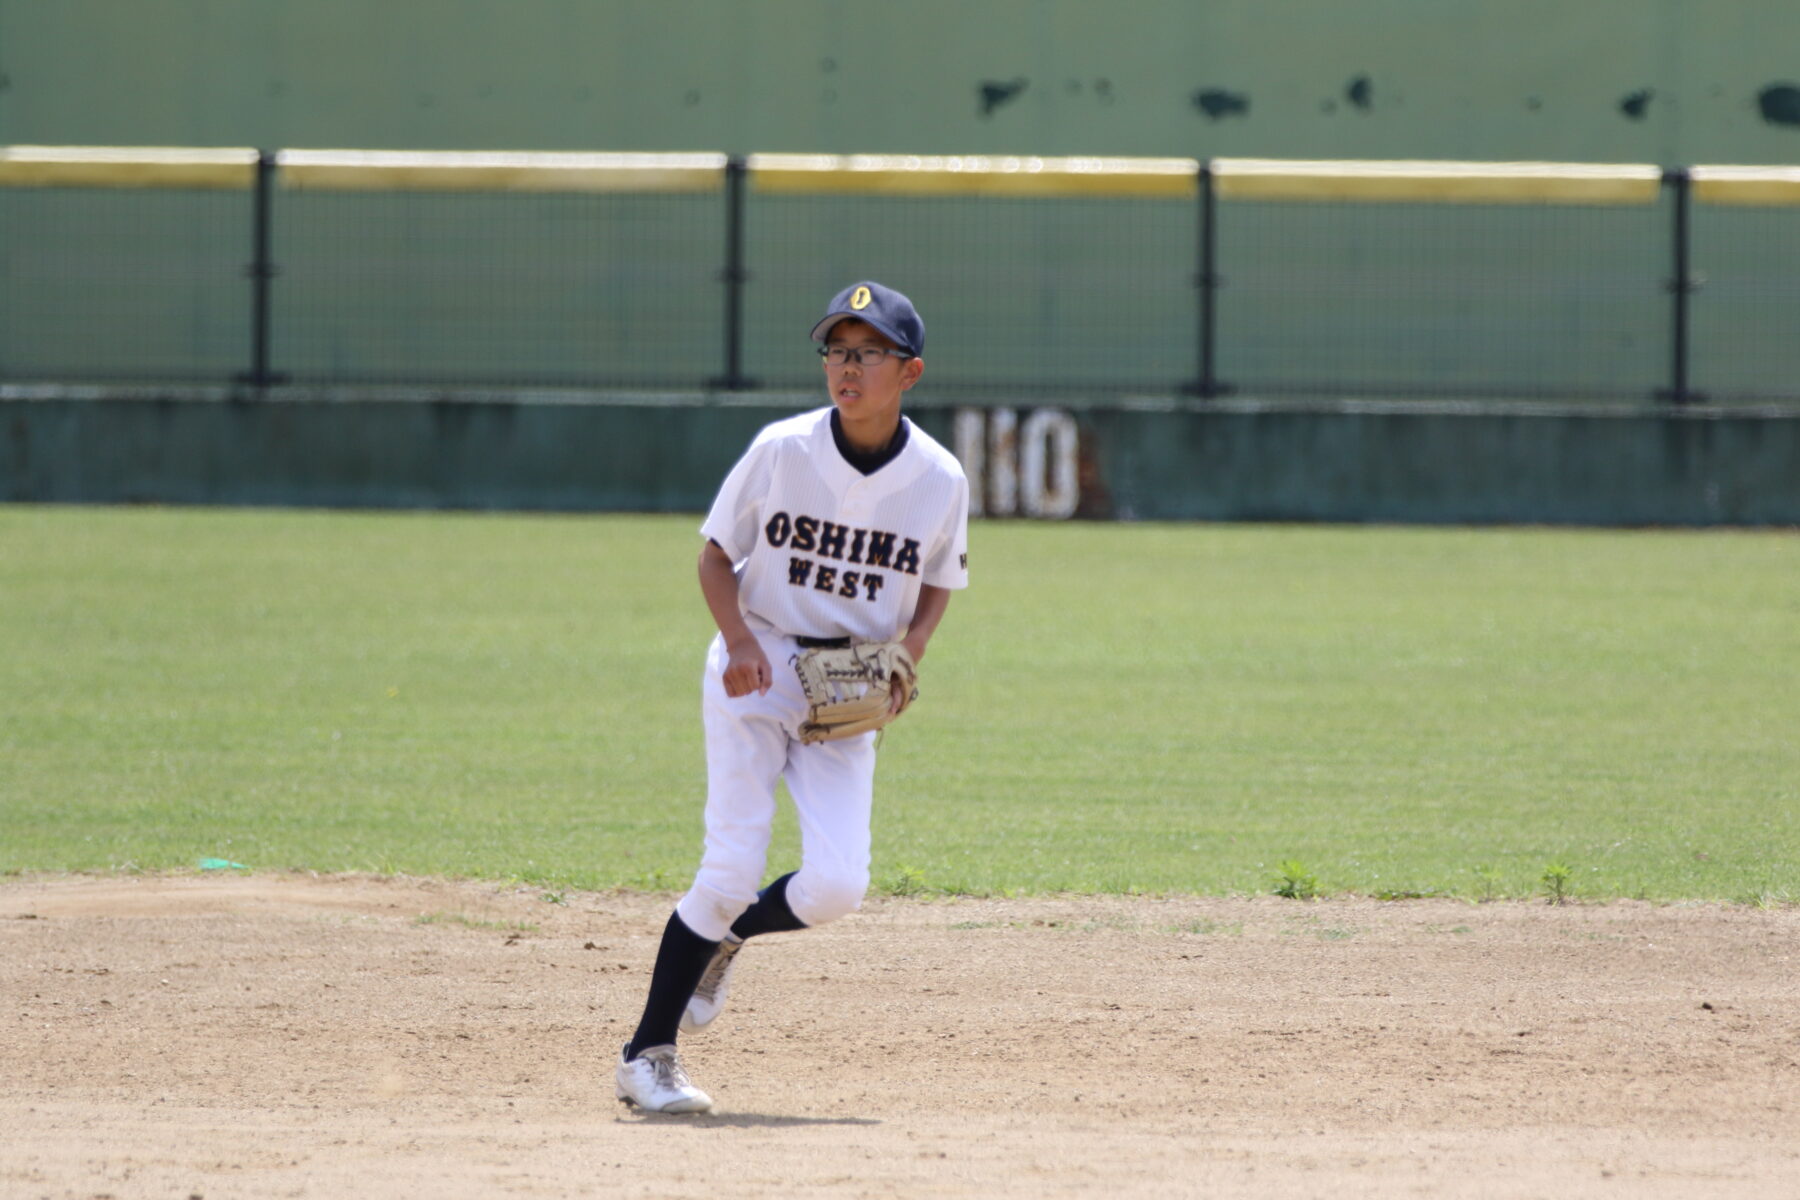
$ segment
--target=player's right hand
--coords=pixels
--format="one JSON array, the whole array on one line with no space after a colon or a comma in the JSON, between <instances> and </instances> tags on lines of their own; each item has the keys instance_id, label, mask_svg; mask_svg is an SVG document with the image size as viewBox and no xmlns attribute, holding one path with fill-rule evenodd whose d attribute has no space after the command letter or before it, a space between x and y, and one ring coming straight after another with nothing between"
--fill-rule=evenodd
<instances>
[{"instance_id":1,"label":"player's right hand","mask_svg":"<svg viewBox=\"0 0 1800 1200\"><path fill-rule=\"evenodd\" d=\"M754 692L765 695L773 685L772 667L758 640L751 636L744 641L728 645L728 663L723 673L722 680L728 697L738 698Z\"/></svg>"}]
</instances>

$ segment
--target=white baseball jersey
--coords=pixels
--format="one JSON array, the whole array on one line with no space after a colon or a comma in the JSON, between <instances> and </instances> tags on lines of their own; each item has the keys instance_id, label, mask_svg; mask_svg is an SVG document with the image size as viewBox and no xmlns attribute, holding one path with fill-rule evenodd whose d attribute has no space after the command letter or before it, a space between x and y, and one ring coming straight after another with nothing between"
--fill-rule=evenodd
<instances>
[{"instance_id":1,"label":"white baseball jersey","mask_svg":"<svg viewBox=\"0 0 1800 1200\"><path fill-rule=\"evenodd\" d=\"M730 556L739 578L740 604L752 629L796 636L849 637L858 641L891 640L911 623L922 583L953 590L967 587L968 483L956 457L913 424L898 456L866 477L844 460L834 441L828 406L774 423L762 430L726 479L700 531Z\"/></svg>"}]
</instances>

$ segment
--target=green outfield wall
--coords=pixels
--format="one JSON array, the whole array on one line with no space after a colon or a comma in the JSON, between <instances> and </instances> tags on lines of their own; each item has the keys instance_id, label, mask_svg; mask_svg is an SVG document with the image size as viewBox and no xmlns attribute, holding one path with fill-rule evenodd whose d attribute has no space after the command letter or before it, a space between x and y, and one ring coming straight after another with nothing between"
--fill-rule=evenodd
<instances>
[{"instance_id":1,"label":"green outfield wall","mask_svg":"<svg viewBox=\"0 0 1800 1200\"><path fill-rule=\"evenodd\" d=\"M915 420L956 452L971 477L976 514L991 518L1712 525L1800 525L1800 412L1703 409L1551 409L1368 404L1276 405L1239 401L1197 407L1154 403L1090 409L1020 406L915 407ZM275 399L39 395L17 388L0 391L0 501L45 503L126 503L700 512L758 427L815 401L804 394L755 404L715 404L703 396L641 398L610 403L293 395Z\"/></svg>"},{"instance_id":2,"label":"green outfield wall","mask_svg":"<svg viewBox=\"0 0 1800 1200\"><path fill-rule=\"evenodd\" d=\"M1794 401L1800 372L1800 207L1694 205L1691 280L1673 280L1671 192L1637 205L1305 204L1229 198L1218 204L1214 373L1231 397L1205 409L1130 398L1181 396L1197 378L1196 212L1188 199L752 195L744 226L743 406L609 401L623 391L704 392L719 379L726 219L721 197L279 191L272 206L270 368L292 386L267 404L219 399L251 365L251 192L59 187L0 187L0 386L61 399L6 400L0 495L22 499L591 508L696 508L750 428L813 377L804 331L838 286L872 275L912 293L927 317L939 404L921 415L982 454L995 512L1155 517L1749 523L1795 521ZM926 0L898 7L816 0L0 0L0 145L764 152L1505 160L1655 164L1800 164L1800 6L1785 0L1121 0ZM1671 376L1671 296L1691 283L1689 380L1713 411L1649 409ZM571 389L578 403L466 400L474 390ZM370 399L377 384L461 393L444 403ZM1029 432L1043 472L1021 474L1011 439ZM82 400L32 386L97 384ZM1505 407L1520 396L1567 403L1562 409ZM1447 406L1450 398L1500 400L1483 411ZM1745 408L1781 398L1786 416Z\"/></svg>"},{"instance_id":3,"label":"green outfield wall","mask_svg":"<svg viewBox=\"0 0 1800 1200\"><path fill-rule=\"evenodd\" d=\"M1800 7L1783 0L1279 0L919 0L900 6L809 0L3 0L0 4L0 143L948 153L996 153L1790 163L1800 151Z\"/></svg>"},{"instance_id":4,"label":"green outfield wall","mask_svg":"<svg viewBox=\"0 0 1800 1200\"><path fill-rule=\"evenodd\" d=\"M1785 0L1218 0L926 0L896 8L829 0L0 0L0 144L467 150L661 151L1507 160L1658 164L1800 163L1800 6ZM1218 380L1244 394L1647 400L1669 385L1670 201L1633 205L1298 204L1227 200L1218 207ZM694 389L717 378L726 207L718 196L333 192L278 192L273 205L273 370L298 384ZM756 195L746 217L744 374L776 391L806 383L804 328L823 298L853 279L876 276L916 296L934 331L934 375L980 403L983 388L1167 394L1195 383L1196 219L1186 199ZM249 192L0 187L0 381L226 383L247 368L252 208ZM1695 207L1692 385L1725 404L1794 396L1800 349L1786 316L1800 300L1800 207Z\"/></svg>"}]
</instances>

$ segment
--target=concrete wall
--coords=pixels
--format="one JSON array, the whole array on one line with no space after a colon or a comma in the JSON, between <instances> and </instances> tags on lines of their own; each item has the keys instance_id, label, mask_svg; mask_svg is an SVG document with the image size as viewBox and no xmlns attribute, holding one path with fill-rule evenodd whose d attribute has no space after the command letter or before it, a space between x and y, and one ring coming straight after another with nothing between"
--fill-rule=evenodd
<instances>
[{"instance_id":1,"label":"concrete wall","mask_svg":"<svg viewBox=\"0 0 1800 1200\"><path fill-rule=\"evenodd\" d=\"M964 460L982 512L990 516L1162 519L1714 525L1800 524L1800 413L1619 410L1585 413L1354 404L1306 408L1221 404L1203 408L999 409L916 408L914 418ZM757 427L816 401L796 395L783 404L717 405L703 401L603 405L304 397L272 400L29 397L16 389L0 397L0 501L656 511L702 511Z\"/></svg>"},{"instance_id":2,"label":"concrete wall","mask_svg":"<svg viewBox=\"0 0 1800 1200\"><path fill-rule=\"evenodd\" d=\"M902 6L811 0L0 0L0 143L987 153L1791 162L1800 152L1800 7L1783 0L1126 0L917 0Z\"/></svg>"}]
</instances>

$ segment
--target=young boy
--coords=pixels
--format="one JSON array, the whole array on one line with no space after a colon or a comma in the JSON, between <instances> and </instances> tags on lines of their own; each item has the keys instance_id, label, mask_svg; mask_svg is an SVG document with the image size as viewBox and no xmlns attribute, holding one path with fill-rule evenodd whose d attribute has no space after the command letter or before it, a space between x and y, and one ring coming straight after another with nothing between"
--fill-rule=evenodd
<instances>
[{"instance_id":1,"label":"young boy","mask_svg":"<svg viewBox=\"0 0 1800 1200\"><path fill-rule=\"evenodd\" d=\"M831 405L766 426L727 477L702 528L699 585L719 631L708 652L702 687L708 778L703 857L693 884L667 921L642 1018L616 1067L617 1096L646 1110L675 1113L709 1111L713 1101L689 1080L675 1051L677 1033L709 1027L725 1002L732 966L744 941L759 934L809 928L858 909L868 886L875 733L805 745L797 735L808 708L790 660L807 647L901 639L917 662L946 611L950 590L966 587L967 481L956 458L901 415L901 398L923 374L924 325L907 296L869 280L842 290L814 328ZM796 808L802 839L801 865L761 889L779 779L785 778Z\"/></svg>"}]
</instances>

